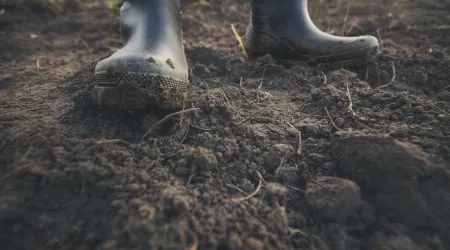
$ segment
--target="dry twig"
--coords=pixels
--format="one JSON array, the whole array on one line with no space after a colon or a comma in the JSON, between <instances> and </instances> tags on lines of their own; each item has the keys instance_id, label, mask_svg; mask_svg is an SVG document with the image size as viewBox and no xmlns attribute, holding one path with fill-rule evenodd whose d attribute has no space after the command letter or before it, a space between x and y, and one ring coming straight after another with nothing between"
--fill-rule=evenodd
<instances>
[{"instance_id":1,"label":"dry twig","mask_svg":"<svg viewBox=\"0 0 450 250\"><path fill-rule=\"evenodd\" d=\"M242 90L245 90L243 86L243 77L241 77L240 80L240 84L239 85Z\"/></svg>"},{"instance_id":2,"label":"dry twig","mask_svg":"<svg viewBox=\"0 0 450 250\"><path fill-rule=\"evenodd\" d=\"M321 72L323 76L323 84L321 85L326 85L327 83L327 76L323 71Z\"/></svg>"},{"instance_id":3,"label":"dry twig","mask_svg":"<svg viewBox=\"0 0 450 250\"><path fill-rule=\"evenodd\" d=\"M273 96L268 92L263 91L261 90L263 83L263 77L261 78L261 82L260 84L256 90L252 89L245 89L243 86L243 79L241 76L240 81L240 85L239 83L240 88L244 91L247 91L251 93L256 93L257 100L258 104L260 100L264 101L265 100L269 97Z\"/></svg>"},{"instance_id":4,"label":"dry twig","mask_svg":"<svg viewBox=\"0 0 450 250\"><path fill-rule=\"evenodd\" d=\"M279 171L281 169L285 161L285 159L287 155L286 153L281 159L280 162L275 170L274 175L277 179Z\"/></svg>"},{"instance_id":5,"label":"dry twig","mask_svg":"<svg viewBox=\"0 0 450 250\"><path fill-rule=\"evenodd\" d=\"M325 111L333 126L333 127L339 131L342 131L342 129L338 128L334 121L331 117L329 113L327 108L325 107L324 106Z\"/></svg>"},{"instance_id":6,"label":"dry twig","mask_svg":"<svg viewBox=\"0 0 450 250\"><path fill-rule=\"evenodd\" d=\"M231 105L231 104L225 92L222 88L220 88L221 92L223 95L225 99L229 105L230 107Z\"/></svg>"},{"instance_id":7,"label":"dry twig","mask_svg":"<svg viewBox=\"0 0 450 250\"><path fill-rule=\"evenodd\" d=\"M348 15L349 17L349 12L350 8L351 0L349 0L347 6L346 14L344 18L344 21L342 31L342 35L346 35L344 34L345 32L345 28L347 23Z\"/></svg>"},{"instance_id":8,"label":"dry twig","mask_svg":"<svg viewBox=\"0 0 450 250\"><path fill-rule=\"evenodd\" d=\"M154 129L160 125L164 122L172 117L176 116L177 115L195 111L200 110L200 108L190 108L192 109L188 109L180 111L170 114L166 116L162 119L149 128L142 138L141 137L140 143L151 133L153 129Z\"/></svg>"},{"instance_id":9,"label":"dry twig","mask_svg":"<svg viewBox=\"0 0 450 250\"><path fill-rule=\"evenodd\" d=\"M347 81L346 83L346 94L348 98L349 102L349 104L348 108L352 114L353 116L357 116L354 110L353 109L353 104L351 95L349 89L349 85Z\"/></svg>"},{"instance_id":10,"label":"dry twig","mask_svg":"<svg viewBox=\"0 0 450 250\"><path fill-rule=\"evenodd\" d=\"M438 93L440 93L445 90L450 89L450 85L447 86L439 90Z\"/></svg>"},{"instance_id":11,"label":"dry twig","mask_svg":"<svg viewBox=\"0 0 450 250\"><path fill-rule=\"evenodd\" d=\"M95 143L97 144L105 144L116 143L121 141L121 139L107 139L103 140L100 140Z\"/></svg>"},{"instance_id":12,"label":"dry twig","mask_svg":"<svg viewBox=\"0 0 450 250\"><path fill-rule=\"evenodd\" d=\"M366 66L365 82L367 82L369 74L369 68L370 67Z\"/></svg>"},{"instance_id":13,"label":"dry twig","mask_svg":"<svg viewBox=\"0 0 450 250\"><path fill-rule=\"evenodd\" d=\"M396 71L395 64L396 63L392 62L392 77L390 81L386 84L378 87L377 89L380 89L385 88L393 84L396 78Z\"/></svg>"},{"instance_id":14,"label":"dry twig","mask_svg":"<svg viewBox=\"0 0 450 250\"><path fill-rule=\"evenodd\" d=\"M302 194L306 193L306 191L302 189L297 188L289 185L285 185L285 187L299 192L304 193Z\"/></svg>"},{"instance_id":15,"label":"dry twig","mask_svg":"<svg viewBox=\"0 0 450 250\"><path fill-rule=\"evenodd\" d=\"M188 120L188 124L186 130L186 131L181 141L180 140L180 144L183 144L186 139L188 135L190 126L190 122Z\"/></svg>"},{"instance_id":16,"label":"dry twig","mask_svg":"<svg viewBox=\"0 0 450 250\"><path fill-rule=\"evenodd\" d=\"M261 81L260 84L257 89L257 101L259 104L260 100L260 96L261 88L263 84L263 81Z\"/></svg>"},{"instance_id":17,"label":"dry twig","mask_svg":"<svg viewBox=\"0 0 450 250\"><path fill-rule=\"evenodd\" d=\"M249 199L255 196L260 190L262 185L263 179L262 175L257 171L258 176L259 180L258 186L257 186L256 190L252 193L244 197L232 199L232 201L237 202L241 202Z\"/></svg>"},{"instance_id":18,"label":"dry twig","mask_svg":"<svg viewBox=\"0 0 450 250\"><path fill-rule=\"evenodd\" d=\"M249 194L243 190L236 186L232 184L226 183L225 185L230 188L234 189L242 193L243 194L248 196Z\"/></svg>"},{"instance_id":19,"label":"dry twig","mask_svg":"<svg viewBox=\"0 0 450 250\"><path fill-rule=\"evenodd\" d=\"M290 127L296 131L297 131L298 140L297 149L296 153L299 155L301 155L302 151L302 144L301 131L294 127L291 123L287 122L287 123Z\"/></svg>"},{"instance_id":20,"label":"dry twig","mask_svg":"<svg viewBox=\"0 0 450 250\"><path fill-rule=\"evenodd\" d=\"M378 27L377 32L378 39L380 43L380 49L381 51L384 47L384 44L382 39L381 36L380 30Z\"/></svg>"}]
</instances>

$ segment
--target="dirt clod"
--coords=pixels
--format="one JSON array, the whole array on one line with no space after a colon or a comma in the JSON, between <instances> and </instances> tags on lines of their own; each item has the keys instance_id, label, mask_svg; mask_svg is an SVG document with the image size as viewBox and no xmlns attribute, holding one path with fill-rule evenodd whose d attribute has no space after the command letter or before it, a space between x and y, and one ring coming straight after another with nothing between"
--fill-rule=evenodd
<instances>
[{"instance_id":1,"label":"dirt clod","mask_svg":"<svg viewBox=\"0 0 450 250\"><path fill-rule=\"evenodd\" d=\"M308 206L311 210L318 218L326 220L345 221L348 217L350 213L354 212L361 202L360 197L360 189L358 185L348 180L332 177L322 177L311 183L309 183L305 194L305 200Z\"/></svg>"},{"instance_id":2,"label":"dirt clod","mask_svg":"<svg viewBox=\"0 0 450 250\"><path fill-rule=\"evenodd\" d=\"M174 164L176 174L182 176L188 176L192 174L195 175L206 176L210 176L212 171L216 170L217 166L217 160L215 155L210 151L201 147L197 147L199 148L192 149L182 152L178 159Z\"/></svg>"},{"instance_id":3,"label":"dirt clod","mask_svg":"<svg viewBox=\"0 0 450 250\"><path fill-rule=\"evenodd\" d=\"M166 62L167 66L168 65L173 69L175 69L175 67L171 59L167 59Z\"/></svg>"},{"instance_id":4,"label":"dirt clod","mask_svg":"<svg viewBox=\"0 0 450 250\"><path fill-rule=\"evenodd\" d=\"M398 141L388 136L358 134L352 133L337 133L333 149L334 156L339 159L342 174L355 180L363 189L363 197L368 200L376 202L378 212L388 213L390 218L412 228L441 232L446 229L449 221L440 219L448 218L449 212L442 208L450 205L450 196L446 191L449 185L441 181L450 179L450 171L444 166L431 162L428 155L415 145Z\"/></svg>"}]
</instances>

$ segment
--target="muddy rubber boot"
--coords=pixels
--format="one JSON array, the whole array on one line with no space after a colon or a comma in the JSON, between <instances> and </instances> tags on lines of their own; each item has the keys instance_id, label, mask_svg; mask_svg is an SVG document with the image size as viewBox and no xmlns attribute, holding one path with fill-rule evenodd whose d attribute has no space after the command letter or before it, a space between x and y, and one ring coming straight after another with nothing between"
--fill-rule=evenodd
<instances>
[{"instance_id":1,"label":"muddy rubber boot","mask_svg":"<svg viewBox=\"0 0 450 250\"><path fill-rule=\"evenodd\" d=\"M141 109L151 106L172 110L182 108L187 95L188 79L188 69L182 42L181 19L178 0L126 0L121 7L121 32L126 45L108 58L101 61L96 65L94 77L95 81L94 96L99 105L111 108L128 110Z\"/></svg>"},{"instance_id":2,"label":"muddy rubber boot","mask_svg":"<svg viewBox=\"0 0 450 250\"><path fill-rule=\"evenodd\" d=\"M250 58L254 58L263 55L270 54L275 58L308 61L315 65L320 64L330 64L334 66L351 67L367 63L373 59L377 51L379 44L377 39L372 36L348 37L333 36L322 31L314 25L309 15L307 4L307 0L252 0L252 16L247 31L245 46Z\"/></svg>"}]
</instances>

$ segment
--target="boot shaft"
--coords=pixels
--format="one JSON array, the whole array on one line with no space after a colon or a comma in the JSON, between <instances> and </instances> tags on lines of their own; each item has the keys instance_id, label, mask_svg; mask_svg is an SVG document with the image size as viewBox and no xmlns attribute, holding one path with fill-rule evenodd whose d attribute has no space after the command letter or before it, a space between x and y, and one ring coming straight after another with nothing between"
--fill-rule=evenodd
<instances>
[{"instance_id":1,"label":"boot shaft","mask_svg":"<svg viewBox=\"0 0 450 250\"><path fill-rule=\"evenodd\" d=\"M293 33L301 34L304 36L313 36L317 33L321 32L314 24L310 17L307 4L307 0L252 0L252 14L250 24L251 28L257 31L258 30L265 32L269 34L274 32L279 35L272 34L275 36L282 37L289 36Z\"/></svg>"},{"instance_id":2,"label":"boot shaft","mask_svg":"<svg viewBox=\"0 0 450 250\"><path fill-rule=\"evenodd\" d=\"M308 35L311 31L319 33L310 17L307 4L307 0L252 0L252 16L251 20L252 26L256 29L265 29L270 27L273 30L279 31L281 33L289 33L292 28L295 28L296 32L299 32L303 34Z\"/></svg>"},{"instance_id":3,"label":"boot shaft","mask_svg":"<svg viewBox=\"0 0 450 250\"><path fill-rule=\"evenodd\" d=\"M126 41L135 38L132 36L140 36L135 39L140 40L144 38L150 38L150 42L155 43L158 38L158 39L166 40L165 35L169 36L168 39L175 39L176 41L181 43L182 39L181 34L181 21L180 4L179 0L125 0L120 10L121 22L121 30L122 38ZM167 27L179 27L179 29L167 29ZM157 38L151 34L159 34Z\"/></svg>"},{"instance_id":4,"label":"boot shaft","mask_svg":"<svg viewBox=\"0 0 450 250\"><path fill-rule=\"evenodd\" d=\"M187 92L187 87L189 83L187 64L182 42L180 4L178 0L125 0L121 8L121 31L126 44L123 48L119 50L109 57L97 63L95 71L95 83L94 96L99 105L114 108L130 110L141 109L151 106L167 109L179 109L183 107Z\"/></svg>"},{"instance_id":5,"label":"boot shaft","mask_svg":"<svg viewBox=\"0 0 450 250\"><path fill-rule=\"evenodd\" d=\"M260 17L268 17L273 16L277 14L286 15L291 15L300 11L306 14L308 13L307 6L307 0L252 0L252 15Z\"/></svg>"}]
</instances>

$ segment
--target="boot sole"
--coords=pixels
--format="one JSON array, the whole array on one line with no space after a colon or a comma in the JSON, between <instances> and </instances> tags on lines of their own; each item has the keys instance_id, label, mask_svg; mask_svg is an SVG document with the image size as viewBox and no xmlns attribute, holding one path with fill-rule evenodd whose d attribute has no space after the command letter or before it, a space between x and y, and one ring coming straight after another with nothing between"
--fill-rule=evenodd
<instances>
[{"instance_id":1,"label":"boot sole","mask_svg":"<svg viewBox=\"0 0 450 250\"><path fill-rule=\"evenodd\" d=\"M309 59L310 63L320 68L328 68L332 69L341 68L354 68L363 66L369 63L374 61L378 52L378 46L374 46L372 47L368 47L352 51L336 54L326 55L328 56L310 57Z\"/></svg>"},{"instance_id":2,"label":"boot sole","mask_svg":"<svg viewBox=\"0 0 450 250\"><path fill-rule=\"evenodd\" d=\"M294 53L295 49L288 43L285 43L285 47L290 48L291 54L282 57L278 57L272 53L251 52L253 50L248 48L246 49L250 51L249 55L249 59L253 60L258 57L263 56L267 54L271 54L275 58L282 61L298 61L307 62L309 65L327 69L346 68L351 68L360 67L373 61L375 58L378 51L378 46L371 46L349 51L327 55L318 56L304 55ZM255 40L261 40L263 41L268 40L272 43L276 43L280 39L275 39L269 36L263 35L255 35Z\"/></svg>"},{"instance_id":3,"label":"boot sole","mask_svg":"<svg viewBox=\"0 0 450 250\"><path fill-rule=\"evenodd\" d=\"M189 84L188 80L181 80L173 77L154 74L129 72L125 73L117 73L112 76L107 72L97 72L94 76L94 80L95 86L93 92L93 98L99 106L112 109L129 110L144 109L150 107L154 107L169 110L177 110L182 109L187 97L187 89Z\"/></svg>"},{"instance_id":4,"label":"boot sole","mask_svg":"<svg viewBox=\"0 0 450 250\"><path fill-rule=\"evenodd\" d=\"M323 56L297 56L289 58L280 58L274 57L278 63L282 64L291 65L297 62L306 62L309 66L324 70L333 70L343 68L356 68L367 65L375 60L378 51L378 47L368 47L366 48L344 53L339 54L335 54ZM257 55L253 54L249 59L254 60L259 56L263 56L263 54L259 54Z\"/></svg>"}]
</instances>

